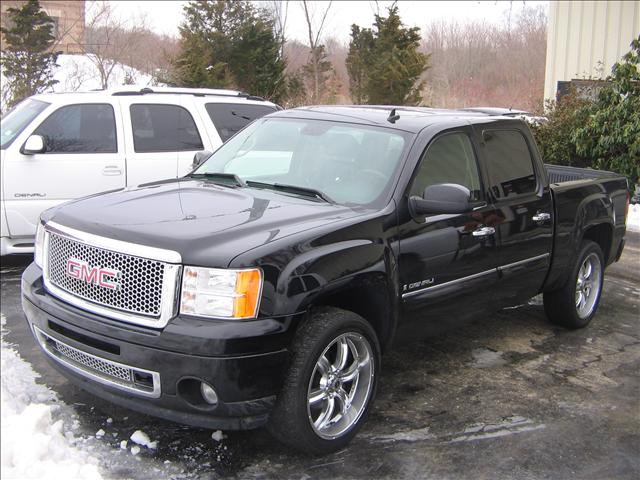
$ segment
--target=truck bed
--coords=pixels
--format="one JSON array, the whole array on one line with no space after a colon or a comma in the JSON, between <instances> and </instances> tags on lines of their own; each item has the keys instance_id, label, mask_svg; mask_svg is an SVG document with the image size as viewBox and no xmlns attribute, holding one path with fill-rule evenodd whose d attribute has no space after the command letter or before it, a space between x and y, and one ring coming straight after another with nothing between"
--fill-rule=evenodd
<instances>
[{"instance_id":1,"label":"truck bed","mask_svg":"<svg viewBox=\"0 0 640 480\"><path fill-rule=\"evenodd\" d=\"M545 168L548 174L550 184L558 184L566 182L578 180L593 179L611 177L619 177L617 173L601 170L597 170L589 168L580 168L565 166L561 166L549 164L545 164Z\"/></svg>"}]
</instances>

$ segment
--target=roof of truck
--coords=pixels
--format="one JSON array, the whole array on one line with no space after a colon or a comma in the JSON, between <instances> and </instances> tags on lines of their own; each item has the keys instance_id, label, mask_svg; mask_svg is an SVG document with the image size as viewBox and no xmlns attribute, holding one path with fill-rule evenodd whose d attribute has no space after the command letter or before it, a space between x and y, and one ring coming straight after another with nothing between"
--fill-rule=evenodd
<instances>
[{"instance_id":1,"label":"roof of truck","mask_svg":"<svg viewBox=\"0 0 640 480\"><path fill-rule=\"evenodd\" d=\"M350 105L332 106L317 106L301 107L277 112L269 115L270 117L297 118L310 118L333 121L374 125L416 133L428 126L439 123L448 123L456 120L472 122L487 118L502 119L509 121L521 121L508 116L501 116L475 111L406 106ZM399 116L395 121L391 121L393 115Z\"/></svg>"}]
</instances>

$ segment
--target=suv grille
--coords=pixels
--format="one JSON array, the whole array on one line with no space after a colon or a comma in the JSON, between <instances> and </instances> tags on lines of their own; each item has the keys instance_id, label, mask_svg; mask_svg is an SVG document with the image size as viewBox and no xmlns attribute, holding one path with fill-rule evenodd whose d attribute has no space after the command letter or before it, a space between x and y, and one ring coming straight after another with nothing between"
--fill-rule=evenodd
<instances>
[{"instance_id":1,"label":"suv grille","mask_svg":"<svg viewBox=\"0 0 640 480\"><path fill-rule=\"evenodd\" d=\"M48 256L49 281L55 286L77 297L111 308L140 315L157 317L161 315L163 282L166 264L162 262L119 253L80 243L53 233L49 233ZM67 263L70 258L86 263L89 268L97 267L118 271L117 288L113 289L67 275Z\"/></svg>"}]
</instances>

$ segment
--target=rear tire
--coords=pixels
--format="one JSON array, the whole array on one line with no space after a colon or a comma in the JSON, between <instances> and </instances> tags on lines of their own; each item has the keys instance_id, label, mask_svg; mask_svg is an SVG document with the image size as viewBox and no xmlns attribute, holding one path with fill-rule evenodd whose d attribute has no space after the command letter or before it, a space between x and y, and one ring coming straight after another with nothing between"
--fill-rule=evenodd
<instances>
[{"instance_id":1,"label":"rear tire","mask_svg":"<svg viewBox=\"0 0 640 480\"><path fill-rule=\"evenodd\" d=\"M547 317L554 323L570 329L582 328L588 325L597 312L601 295L604 276L604 263L602 250L598 244L586 239L582 244L575 263L571 268L571 272L564 286L558 290L544 293L544 306Z\"/></svg>"},{"instance_id":2,"label":"rear tire","mask_svg":"<svg viewBox=\"0 0 640 480\"><path fill-rule=\"evenodd\" d=\"M335 308L325 307L312 312L309 319L297 332L292 347L292 362L282 390L278 397L267 427L273 436L285 445L308 454L325 454L344 448L356 434L363 423L371 407L375 395L380 366L380 349L377 337L372 327L361 317L355 313Z\"/></svg>"}]
</instances>

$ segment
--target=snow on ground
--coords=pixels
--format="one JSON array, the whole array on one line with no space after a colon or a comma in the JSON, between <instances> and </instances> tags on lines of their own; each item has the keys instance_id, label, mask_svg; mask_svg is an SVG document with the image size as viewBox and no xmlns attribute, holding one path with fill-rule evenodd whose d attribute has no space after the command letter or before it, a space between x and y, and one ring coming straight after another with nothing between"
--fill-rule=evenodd
<instances>
[{"instance_id":1,"label":"snow on ground","mask_svg":"<svg viewBox=\"0 0 640 480\"><path fill-rule=\"evenodd\" d=\"M4 339L5 316L1 316L2 333L1 348L2 377L1 384L1 452L2 477L9 479L102 479L95 460L86 452L78 449L72 445L78 440L61 419L55 419L58 408L56 395L45 386L36 384L37 374Z\"/></svg>"},{"instance_id":2,"label":"snow on ground","mask_svg":"<svg viewBox=\"0 0 640 480\"><path fill-rule=\"evenodd\" d=\"M87 91L101 89L102 85L98 68L92 60L93 55L80 55L60 54L57 60L58 67L55 68L53 78L59 82L48 91L59 92L68 92ZM133 83L140 88L154 84L151 76L143 73L132 67L117 63L110 74L108 88L120 86L126 82ZM0 69L0 87L4 90L5 78L3 73ZM4 103L2 107L4 112Z\"/></svg>"},{"instance_id":3,"label":"snow on ground","mask_svg":"<svg viewBox=\"0 0 640 480\"><path fill-rule=\"evenodd\" d=\"M635 205L630 205L627 220L627 230L638 232L640 232L640 203Z\"/></svg>"},{"instance_id":4,"label":"snow on ground","mask_svg":"<svg viewBox=\"0 0 640 480\"><path fill-rule=\"evenodd\" d=\"M99 72L95 64L92 60L93 56L89 55L75 55L63 54L58 56L57 63L60 66L55 70L54 79L59 81L53 87L53 91L58 92L89 91L102 88ZM109 88L117 86L123 85L127 79L141 86L148 86L152 84L152 77L126 65L118 64L114 68L109 79Z\"/></svg>"}]
</instances>

